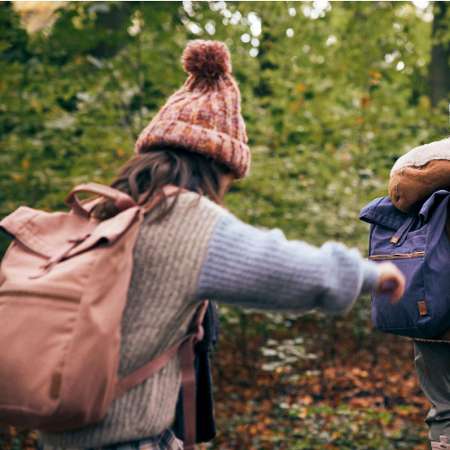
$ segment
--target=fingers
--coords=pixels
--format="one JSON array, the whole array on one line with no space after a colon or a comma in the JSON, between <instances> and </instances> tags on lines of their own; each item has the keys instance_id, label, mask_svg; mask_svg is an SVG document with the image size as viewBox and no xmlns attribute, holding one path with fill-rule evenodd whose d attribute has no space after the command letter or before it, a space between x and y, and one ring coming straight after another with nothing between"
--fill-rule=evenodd
<instances>
[{"instance_id":1,"label":"fingers","mask_svg":"<svg viewBox=\"0 0 450 450\"><path fill-rule=\"evenodd\" d=\"M396 280L396 286L391 295L390 299L391 303L397 303L403 297L405 289L406 283L405 277L404 276L398 268L396 268L396 274L394 275Z\"/></svg>"},{"instance_id":2,"label":"fingers","mask_svg":"<svg viewBox=\"0 0 450 450\"><path fill-rule=\"evenodd\" d=\"M385 278L379 288L377 292L388 295L392 304L398 302L403 294L403 290L402 288L400 279L393 276L392 278Z\"/></svg>"},{"instance_id":3,"label":"fingers","mask_svg":"<svg viewBox=\"0 0 450 450\"><path fill-rule=\"evenodd\" d=\"M395 303L399 302L402 297L404 293L405 287L405 282L403 277L398 277L395 284L396 284L395 288L391 291L390 300L391 303Z\"/></svg>"},{"instance_id":4,"label":"fingers","mask_svg":"<svg viewBox=\"0 0 450 450\"><path fill-rule=\"evenodd\" d=\"M404 293L405 289L405 279L402 273L397 267L390 263L385 263L380 265L381 273L378 288L378 292L388 295L391 303L397 303L402 297Z\"/></svg>"}]
</instances>

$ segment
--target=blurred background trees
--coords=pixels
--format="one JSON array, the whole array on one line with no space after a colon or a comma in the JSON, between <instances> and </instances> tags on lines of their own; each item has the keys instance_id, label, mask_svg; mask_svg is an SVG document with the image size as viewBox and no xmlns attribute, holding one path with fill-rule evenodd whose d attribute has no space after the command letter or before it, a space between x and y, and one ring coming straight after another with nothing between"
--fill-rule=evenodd
<instances>
[{"instance_id":1,"label":"blurred background trees","mask_svg":"<svg viewBox=\"0 0 450 450\"><path fill-rule=\"evenodd\" d=\"M143 2L60 2L51 19L45 14L40 25L35 11L27 9L20 21L21 6L6 2L1 5L0 47L2 67L0 93L1 167L8 169L0 181L0 212L3 216L20 202L53 208L72 184L92 178L105 182L131 154L135 137L164 101L185 79L179 60L186 40L199 37L226 40L232 53L235 74L241 86L245 116L254 157L253 176L238 185L230 205L242 218L265 225L280 225L293 236L303 235L319 243L325 238L351 239L351 243L365 245L365 228L355 220L359 206L370 197L384 192L386 175L393 161L409 147L447 135L449 11L446 2L437 2L422 9L405 2L336 3L242 2ZM26 33L23 24L34 26L34 32Z\"/></svg>"},{"instance_id":2,"label":"blurred background trees","mask_svg":"<svg viewBox=\"0 0 450 450\"><path fill-rule=\"evenodd\" d=\"M411 147L448 135L450 9L447 2L354 2L332 3L323 0L311 2L112 2L0 3L0 217L22 204L49 209L63 206L64 194L75 184L90 180L108 183L117 169L132 154L135 137L169 96L185 79L179 59L187 40L196 38L225 40L232 54L234 73L241 87L243 109L253 154L252 176L235 185L227 205L241 218L257 225L282 228L292 238L302 238L317 244L329 239L340 239L365 251L367 228L358 221L358 210L371 198L385 194L388 173L395 159ZM263 367L286 388L298 382L284 375L310 369L315 354L335 359L341 351L332 340L359 338L361 347L376 346L386 338L369 334L366 303L344 321L253 314L223 308L224 341L238 350L251 371ZM253 418L247 423L221 422L225 434L220 449L232 440L232 433L257 437L261 432L250 433ZM380 433L387 443L368 446L342 443L327 435L325 442L338 442L336 448L413 448L396 446L395 439ZM318 429L307 444L268 444L267 448L325 448ZM265 448L263 441L248 441L228 448ZM279 388L280 395L290 399L283 411L293 414L291 404L302 402ZM218 380L230 381L231 370L219 362ZM236 395L236 407L251 408L241 390ZM326 382L307 406L319 407ZM380 429L388 418L373 418L367 408L363 410ZM305 340L289 341L290 334L302 330ZM331 342L317 338L317 333L331 335ZM381 362L375 357L369 360L373 370ZM408 426L399 424L396 431L408 433ZM404 363L410 358L408 346ZM327 371L317 366L322 375Z\"/></svg>"}]
</instances>

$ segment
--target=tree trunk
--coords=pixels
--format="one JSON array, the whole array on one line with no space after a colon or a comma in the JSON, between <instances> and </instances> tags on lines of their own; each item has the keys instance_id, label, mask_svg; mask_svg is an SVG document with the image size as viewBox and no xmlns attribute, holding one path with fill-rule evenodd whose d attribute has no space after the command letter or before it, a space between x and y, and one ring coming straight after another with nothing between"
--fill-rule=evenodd
<instances>
[{"instance_id":1,"label":"tree trunk","mask_svg":"<svg viewBox=\"0 0 450 450\"><path fill-rule=\"evenodd\" d=\"M450 46L448 40L443 38L447 32L448 24L446 19L447 15L448 2L435 1L433 7L433 12L434 16L432 28L432 41L431 60L429 70L430 92L431 102L434 107L442 100L447 99L450 89L450 69L449 65L450 51Z\"/></svg>"}]
</instances>

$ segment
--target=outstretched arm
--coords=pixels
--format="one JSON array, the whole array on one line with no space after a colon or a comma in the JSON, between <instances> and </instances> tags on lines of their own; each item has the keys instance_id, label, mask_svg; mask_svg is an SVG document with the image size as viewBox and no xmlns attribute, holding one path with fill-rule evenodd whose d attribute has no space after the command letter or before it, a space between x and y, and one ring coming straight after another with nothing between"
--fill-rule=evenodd
<instances>
[{"instance_id":1,"label":"outstretched arm","mask_svg":"<svg viewBox=\"0 0 450 450\"><path fill-rule=\"evenodd\" d=\"M344 313L350 309L355 301L362 292L368 292L378 284L380 269L373 263L363 259L357 250L350 250L341 244L329 242L319 248L300 241L288 241L280 230L265 231L243 223L229 213L220 218L214 229L200 275L197 294L198 298L209 298L222 302L254 308L276 310L288 310L300 312L316 309L332 314Z\"/></svg>"}]
</instances>

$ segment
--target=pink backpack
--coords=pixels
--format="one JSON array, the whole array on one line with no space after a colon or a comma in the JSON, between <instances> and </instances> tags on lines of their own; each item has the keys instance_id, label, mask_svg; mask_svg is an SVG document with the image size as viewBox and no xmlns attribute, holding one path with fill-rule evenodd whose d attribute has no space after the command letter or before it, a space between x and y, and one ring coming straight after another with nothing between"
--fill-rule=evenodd
<instances>
[{"instance_id":1,"label":"pink backpack","mask_svg":"<svg viewBox=\"0 0 450 450\"><path fill-rule=\"evenodd\" d=\"M202 304L190 333L162 354L125 378L118 379L121 321L132 271L133 249L144 216L155 204L144 207L138 206L128 195L110 187L92 183L75 187L65 200L72 211L49 213L22 206L0 222L0 227L14 238L2 261L0 269L0 340L3 350L0 355L0 423L53 432L78 428L100 421L105 415L112 401L134 386L144 381L159 370L178 353L181 359L184 401L189 414L185 414L185 449L193 448L195 437L195 377L193 365L193 345L203 337L202 320L208 302ZM95 220L76 196L81 192L88 192L113 200L120 212L112 218L102 221ZM167 196L173 194L176 188L170 186L163 192Z\"/></svg>"}]
</instances>

